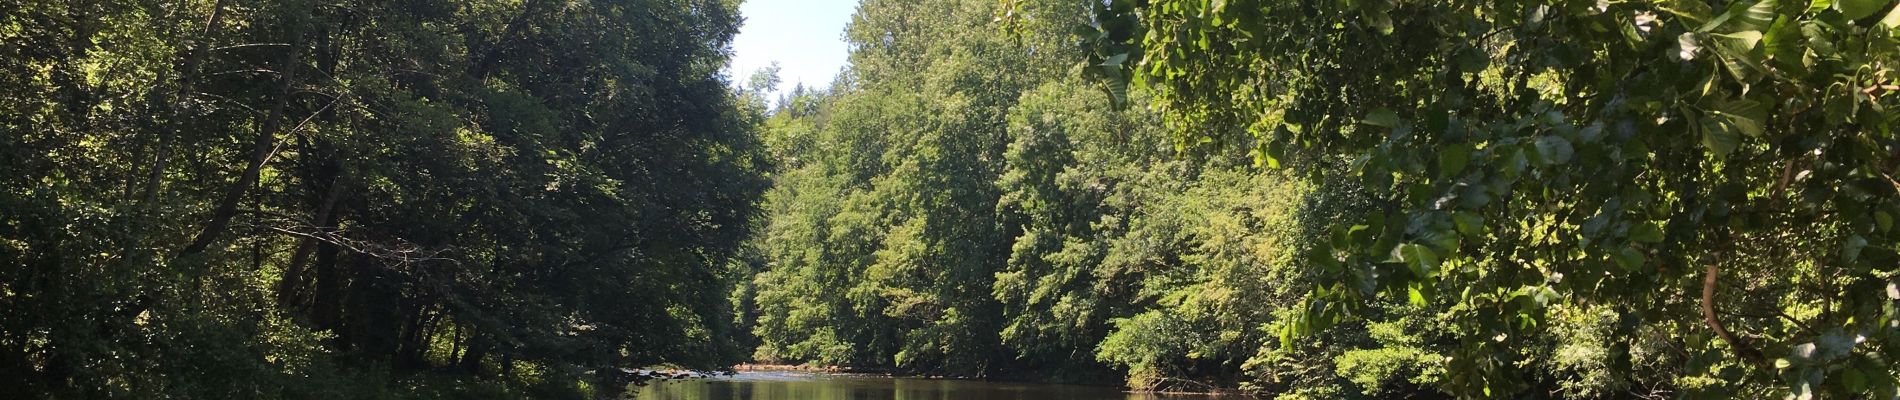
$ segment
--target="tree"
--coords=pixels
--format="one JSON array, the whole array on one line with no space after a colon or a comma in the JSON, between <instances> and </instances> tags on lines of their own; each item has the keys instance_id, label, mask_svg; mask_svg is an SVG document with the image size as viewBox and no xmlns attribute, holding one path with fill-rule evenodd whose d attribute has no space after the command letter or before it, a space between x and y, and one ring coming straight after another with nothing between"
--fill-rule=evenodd
<instances>
[{"instance_id":1,"label":"tree","mask_svg":"<svg viewBox=\"0 0 1900 400\"><path fill-rule=\"evenodd\" d=\"M593 380L596 395L612 395L625 385L620 368L664 364L695 368L721 368L745 356L726 295L735 274L731 261L749 236L769 164L755 130L763 114L719 75L739 21L732 1L648 0L485 2L274 1L240 4L222 1L27 2L0 6L0 87L10 94L0 100L0 266L0 333L0 392L9 397L362 397L433 390L545 395L580 393L580 379Z\"/></svg>"},{"instance_id":2,"label":"tree","mask_svg":"<svg viewBox=\"0 0 1900 400\"><path fill-rule=\"evenodd\" d=\"M1553 383L1519 369L1534 360L1535 342L1563 334L1568 313L1609 313L1611 348L1653 349L1654 360L1610 359L1643 370L1622 378L1697 396L1895 396L1893 267L1894 160L1892 72L1899 16L1886 1L1553 3L1536 1L1283 3L1244 1L1095 2L1093 71L1113 88L1132 82L1152 89L1185 143L1232 143L1250 135L1260 165L1289 165L1320 181L1339 162L1379 200L1375 210L1337 225L1318 258L1321 275L1304 311L1284 327L1290 341L1344 321L1380 317L1384 296L1406 296L1413 305L1445 304L1450 340L1436 345L1449 359L1434 387L1461 397L1507 397Z\"/></svg>"}]
</instances>

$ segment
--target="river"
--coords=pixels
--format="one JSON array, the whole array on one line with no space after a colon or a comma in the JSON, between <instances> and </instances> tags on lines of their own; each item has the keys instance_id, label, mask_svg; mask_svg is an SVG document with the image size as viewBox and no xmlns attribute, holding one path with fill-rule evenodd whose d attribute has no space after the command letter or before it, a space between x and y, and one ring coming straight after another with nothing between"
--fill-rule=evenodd
<instances>
[{"instance_id":1,"label":"river","mask_svg":"<svg viewBox=\"0 0 1900 400\"><path fill-rule=\"evenodd\" d=\"M806 372L743 372L730 376L656 382L638 389L635 399L642 400L1200 400L1240 398L1202 395L1168 395L1125 392L1115 388L1092 386L892 377L876 375L813 373Z\"/></svg>"}]
</instances>

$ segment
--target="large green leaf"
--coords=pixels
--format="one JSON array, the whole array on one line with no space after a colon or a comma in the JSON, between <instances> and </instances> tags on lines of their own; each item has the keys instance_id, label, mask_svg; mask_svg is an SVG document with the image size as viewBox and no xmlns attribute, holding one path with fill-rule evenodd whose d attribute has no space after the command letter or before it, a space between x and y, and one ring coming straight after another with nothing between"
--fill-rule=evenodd
<instances>
[{"instance_id":1,"label":"large green leaf","mask_svg":"<svg viewBox=\"0 0 1900 400\"><path fill-rule=\"evenodd\" d=\"M1448 145L1441 147L1438 154L1439 173L1441 177L1447 177L1454 176L1462 172L1466 167L1470 161L1470 154L1472 150L1468 144L1461 144Z\"/></svg>"},{"instance_id":2,"label":"large green leaf","mask_svg":"<svg viewBox=\"0 0 1900 400\"><path fill-rule=\"evenodd\" d=\"M1561 137L1546 135L1538 138L1535 142L1535 148L1542 161L1547 164L1555 165L1568 163L1572 158L1574 154L1574 149L1568 140Z\"/></svg>"},{"instance_id":3,"label":"large green leaf","mask_svg":"<svg viewBox=\"0 0 1900 400\"><path fill-rule=\"evenodd\" d=\"M1779 5L1778 0L1763 0L1743 8L1738 2L1730 12L1736 14L1730 21L1730 28L1734 31L1743 31L1747 30L1760 31L1768 29L1776 17L1776 9Z\"/></svg>"},{"instance_id":4,"label":"large green leaf","mask_svg":"<svg viewBox=\"0 0 1900 400\"><path fill-rule=\"evenodd\" d=\"M1764 39L1764 35L1761 31L1755 30L1747 30L1730 33L1711 34L1716 38L1721 39L1730 55L1739 56L1745 55Z\"/></svg>"},{"instance_id":5,"label":"large green leaf","mask_svg":"<svg viewBox=\"0 0 1900 400\"><path fill-rule=\"evenodd\" d=\"M1702 146L1719 157L1726 157L1740 147L1741 134L1723 123L1721 117L1707 116L1699 119L1698 129L1700 133Z\"/></svg>"},{"instance_id":6,"label":"large green leaf","mask_svg":"<svg viewBox=\"0 0 1900 400\"><path fill-rule=\"evenodd\" d=\"M1483 217L1467 212L1457 212L1452 215L1455 228L1462 234L1469 237L1476 237L1484 233Z\"/></svg>"},{"instance_id":7,"label":"large green leaf","mask_svg":"<svg viewBox=\"0 0 1900 400\"><path fill-rule=\"evenodd\" d=\"M1400 245L1397 250L1399 260L1405 264L1417 278L1424 279L1435 275L1441 261L1438 254L1427 246L1409 243Z\"/></svg>"},{"instance_id":8,"label":"large green leaf","mask_svg":"<svg viewBox=\"0 0 1900 400\"><path fill-rule=\"evenodd\" d=\"M1634 241L1646 243L1661 243L1665 238L1663 230L1657 224L1648 222L1634 225L1628 235L1629 239Z\"/></svg>"},{"instance_id":9,"label":"large green leaf","mask_svg":"<svg viewBox=\"0 0 1900 400\"><path fill-rule=\"evenodd\" d=\"M1759 31L1750 30L1739 32L1709 35L1712 39L1715 51L1726 69L1740 82L1745 84L1754 82L1759 78L1763 69L1761 65L1764 57L1763 52L1756 50L1764 35Z\"/></svg>"},{"instance_id":10,"label":"large green leaf","mask_svg":"<svg viewBox=\"0 0 1900 400\"><path fill-rule=\"evenodd\" d=\"M1640 250L1632 247L1624 247L1611 255L1613 261L1621 268L1626 271L1633 272L1639 270L1645 262L1646 258Z\"/></svg>"},{"instance_id":11,"label":"large green leaf","mask_svg":"<svg viewBox=\"0 0 1900 400\"><path fill-rule=\"evenodd\" d=\"M1835 0L1834 5L1841 13L1849 19L1857 20L1869 16L1886 8L1891 3L1887 0Z\"/></svg>"},{"instance_id":12,"label":"large green leaf","mask_svg":"<svg viewBox=\"0 0 1900 400\"><path fill-rule=\"evenodd\" d=\"M1697 126L1700 132L1703 146L1721 156L1726 156L1740 147L1742 136L1759 137L1764 135L1764 120L1767 116L1767 108L1760 103L1741 98L1733 98L1714 102L1708 106L1698 120Z\"/></svg>"},{"instance_id":13,"label":"large green leaf","mask_svg":"<svg viewBox=\"0 0 1900 400\"><path fill-rule=\"evenodd\" d=\"M1843 262L1851 266L1858 261L1863 250L1868 246L1869 242L1863 237L1859 235L1852 235L1843 241L1840 252L1841 257Z\"/></svg>"},{"instance_id":14,"label":"large green leaf","mask_svg":"<svg viewBox=\"0 0 1900 400\"><path fill-rule=\"evenodd\" d=\"M1880 21L1880 26L1890 30L1900 30L1900 6L1896 6L1887 13Z\"/></svg>"},{"instance_id":15,"label":"large green leaf","mask_svg":"<svg viewBox=\"0 0 1900 400\"><path fill-rule=\"evenodd\" d=\"M1792 18L1782 17L1775 21L1765 33L1762 40L1764 47L1764 51L1771 64L1784 73L1796 76L1802 76L1807 74L1807 69L1804 58L1806 50L1805 44L1806 40L1800 31L1798 25Z\"/></svg>"},{"instance_id":16,"label":"large green leaf","mask_svg":"<svg viewBox=\"0 0 1900 400\"><path fill-rule=\"evenodd\" d=\"M1716 103L1710 111L1713 116L1718 117L1721 121L1737 131L1752 137L1760 137L1764 135L1764 126L1769 114L1766 106L1759 102L1743 98L1735 98Z\"/></svg>"}]
</instances>

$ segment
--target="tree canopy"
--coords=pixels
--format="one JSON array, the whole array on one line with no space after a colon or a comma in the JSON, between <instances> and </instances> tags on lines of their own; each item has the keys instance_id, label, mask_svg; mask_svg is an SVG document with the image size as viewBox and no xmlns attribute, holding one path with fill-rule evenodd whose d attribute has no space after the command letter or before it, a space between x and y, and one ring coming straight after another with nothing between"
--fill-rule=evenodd
<instances>
[{"instance_id":1,"label":"tree canopy","mask_svg":"<svg viewBox=\"0 0 1900 400\"><path fill-rule=\"evenodd\" d=\"M610 392L625 384L618 368L661 364L716 369L744 359L726 297L733 257L751 230L768 163L754 129L763 110L719 75L740 20L734 2L718 0L249 2L108 0L8 2L0 11L0 157L0 310L0 398L335 398L438 391L449 397Z\"/></svg>"},{"instance_id":2,"label":"tree canopy","mask_svg":"<svg viewBox=\"0 0 1900 400\"><path fill-rule=\"evenodd\" d=\"M1385 0L1329 2L1118 0L1072 2L1020 0L910 8L867 2L855 21L853 71L832 89L804 97L813 108L775 115L767 143L796 143L798 149L773 155L792 164L767 202L766 269L759 280L761 358L1077 379L1121 374L1133 387L1199 390L1227 386L1288 398L1422 395L1462 397L1895 397L1896 324L1895 161L1894 71L1900 10L1888 1L1413 2ZM945 86L943 70L1010 57L1025 58ZM918 356L993 349L987 364ZM781 305L812 289L826 294L827 302ZM990 297L971 299L968 286L985 284ZM992 28L939 31L936 24Z\"/></svg>"},{"instance_id":3,"label":"tree canopy","mask_svg":"<svg viewBox=\"0 0 1900 400\"><path fill-rule=\"evenodd\" d=\"M833 83L778 93L772 69L739 83L721 74L741 19L735 0L425 1L29 0L0 4L0 311L0 398L609 398L641 380L627 368L721 369L741 362L800 363L935 376L1121 384L1137 390L1232 391L1273 398L1900 398L1900 179L1899 114L1900 6L1889 0L1406 1L1120 0L863 0L845 33L851 64Z\"/></svg>"},{"instance_id":4,"label":"tree canopy","mask_svg":"<svg viewBox=\"0 0 1900 400\"><path fill-rule=\"evenodd\" d=\"M1433 387L1458 396L1487 397L1542 391L1552 385L1521 370L1549 361L1533 350L1552 337L1576 336L1576 318L1602 319L1597 336L1614 350L1598 359L1632 375L1595 378L1619 388L1650 384L1693 396L1896 397L1895 255L1896 161L1894 72L1900 11L1887 1L1406 2L1116 1L1094 3L1090 70L1119 97L1128 84L1151 89L1182 143L1224 143L1250 147L1261 166L1284 166L1311 177L1342 175L1371 191L1374 208L1334 225L1311 255L1319 277L1302 309L1281 327L1286 346L1345 321L1394 321L1384 298L1404 299L1445 321Z\"/></svg>"}]
</instances>

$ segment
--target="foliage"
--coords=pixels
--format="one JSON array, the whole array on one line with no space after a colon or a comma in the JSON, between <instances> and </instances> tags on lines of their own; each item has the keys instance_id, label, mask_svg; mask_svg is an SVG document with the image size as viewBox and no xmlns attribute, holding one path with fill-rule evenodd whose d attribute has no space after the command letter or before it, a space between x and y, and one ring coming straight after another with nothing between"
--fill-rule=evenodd
<instances>
[{"instance_id":1,"label":"foliage","mask_svg":"<svg viewBox=\"0 0 1900 400\"><path fill-rule=\"evenodd\" d=\"M1125 380L1140 388L1197 390L1236 385L1246 377L1245 365L1275 334L1262 328L1281 310L1298 305L1301 286L1279 284L1306 278L1296 264L1302 246L1296 241L1309 191L1288 177L1172 150L1159 116L1141 107L1120 107L1087 92L1070 60L1083 52L1070 27L1087 21L1089 9L1063 0L998 3L985 1L865 2L851 26L852 67L830 90L791 96L766 122L764 140L781 169L766 200L763 235L755 243L766 261L754 281L760 359L932 374L1101 382ZM1146 93L1133 93L1126 103L1141 104Z\"/></svg>"},{"instance_id":2,"label":"foliage","mask_svg":"<svg viewBox=\"0 0 1900 400\"><path fill-rule=\"evenodd\" d=\"M1336 224L1312 266L1319 275L1303 309L1281 326L1289 348L1335 324L1400 319L1381 298L1431 307L1448 336L1428 347L1449 357L1432 388L1459 397L1511 397L1537 392L1589 398L1614 389L1693 396L1900 397L1895 367L1895 243L1890 218L1896 211L1894 82L1900 12L1886 1L1415 2L1411 1L1289 2L1234 0L1116 0L1094 4L1090 58L1112 89L1128 83L1151 89L1183 145L1207 143L1250 147L1260 166L1289 166L1318 182L1340 174L1372 191L1377 207Z\"/></svg>"},{"instance_id":3,"label":"foliage","mask_svg":"<svg viewBox=\"0 0 1900 400\"><path fill-rule=\"evenodd\" d=\"M716 369L744 357L726 297L732 257L750 232L768 161L753 130L763 107L745 100L718 74L739 21L735 2L714 0L261 2L108 0L7 2L0 12L0 151L0 310L0 398L372 398L384 396L515 397L577 393L584 378L602 395L620 390L618 368L666 363Z\"/></svg>"},{"instance_id":4,"label":"foliage","mask_svg":"<svg viewBox=\"0 0 1900 400\"><path fill-rule=\"evenodd\" d=\"M851 70L829 92L810 100L792 97L792 104L820 104L815 112L782 108L768 123L766 138L778 160L786 166L768 197L764 245L770 267L758 277L760 357L971 375L988 371L999 352L999 303L990 295L996 269L1008 256L1005 227L996 214L999 190L995 182L1004 158L1006 113L1033 81L1055 76L1060 59L1031 58L1031 39L986 28L992 16L988 3L949 1L869 1L862 4L846 35L854 47Z\"/></svg>"}]
</instances>

